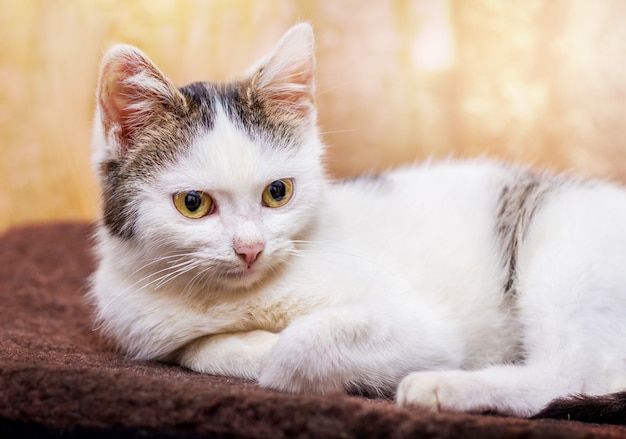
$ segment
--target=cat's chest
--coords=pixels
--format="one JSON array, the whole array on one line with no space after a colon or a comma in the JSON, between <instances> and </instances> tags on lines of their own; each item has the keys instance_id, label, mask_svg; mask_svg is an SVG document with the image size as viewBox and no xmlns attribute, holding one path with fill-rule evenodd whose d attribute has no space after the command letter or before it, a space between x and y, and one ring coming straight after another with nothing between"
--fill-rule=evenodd
<instances>
[{"instance_id":1,"label":"cat's chest","mask_svg":"<svg viewBox=\"0 0 626 439\"><path fill-rule=\"evenodd\" d=\"M181 309L181 314L192 315L197 326L202 327L207 334L215 333L238 332L257 330L264 330L272 332L280 332L296 318L306 314L323 305L327 301L316 295L311 295L303 297L291 288L289 289L276 286L268 291L262 290L250 292L244 295L232 297L218 297L210 300L182 302L178 300L174 300L162 309L174 307Z\"/></svg>"},{"instance_id":2,"label":"cat's chest","mask_svg":"<svg viewBox=\"0 0 626 439\"><path fill-rule=\"evenodd\" d=\"M258 303L250 302L242 306L241 318L241 322L251 330L257 329L261 329L273 332L281 332L295 318L302 315L302 311L291 304L284 303L279 301L275 303Z\"/></svg>"}]
</instances>

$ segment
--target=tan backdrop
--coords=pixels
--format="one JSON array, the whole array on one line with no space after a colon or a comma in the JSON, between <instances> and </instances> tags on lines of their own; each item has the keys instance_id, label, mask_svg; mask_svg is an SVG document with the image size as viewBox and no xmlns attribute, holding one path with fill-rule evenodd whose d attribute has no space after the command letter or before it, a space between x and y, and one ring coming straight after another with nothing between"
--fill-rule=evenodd
<instances>
[{"instance_id":1,"label":"tan backdrop","mask_svg":"<svg viewBox=\"0 0 626 439\"><path fill-rule=\"evenodd\" d=\"M224 80L238 73L271 48L284 31L297 21L310 20L316 29L318 53L318 100L321 126L329 149L328 162L332 175L341 177L435 156L487 156L626 181L626 0L400 0L396 1L328 0L209 0L205 1L47 0L0 0L0 230L17 223L58 219L93 219L97 211L97 193L89 166L89 140L98 60L107 46L116 41L134 44L146 51L177 84L204 79Z\"/></svg>"}]
</instances>

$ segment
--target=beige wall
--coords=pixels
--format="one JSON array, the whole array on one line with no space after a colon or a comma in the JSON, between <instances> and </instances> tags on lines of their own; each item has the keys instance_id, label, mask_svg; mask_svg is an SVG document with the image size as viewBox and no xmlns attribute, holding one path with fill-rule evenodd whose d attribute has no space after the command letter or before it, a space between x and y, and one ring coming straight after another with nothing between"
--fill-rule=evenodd
<instances>
[{"instance_id":1,"label":"beige wall","mask_svg":"<svg viewBox=\"0 0 626 439\"><path fill-rule=\"evenodd\" d=\"M318 57L318 99L321 126L329 147L328 162L333 176L351 175L366 170L376 170L430 156L440 157L485 155L626 181L626 2L622 0L448 0L363 1L359 0L214 0L210 1L42 0L0 0L0 230L17 223L55 219L92 219L97 213L97 193L89 167L89 138L98 61L107 45L117 41L139 45L178 84L205 79L224 80L238 73L267 51L291 24L309 19L317 31Z\"/></svg>"}]
</instances>

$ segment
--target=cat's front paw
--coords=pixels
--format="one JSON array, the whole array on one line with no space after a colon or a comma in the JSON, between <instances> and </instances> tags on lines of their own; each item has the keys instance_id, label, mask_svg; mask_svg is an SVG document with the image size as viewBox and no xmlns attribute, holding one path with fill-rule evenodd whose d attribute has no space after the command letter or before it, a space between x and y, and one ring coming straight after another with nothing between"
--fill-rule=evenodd
<instances>
[{"instance_id":1,"label":"cat's front paw","mask_svg":"<svg viewBox=\"0 0 626 439\"><path fill-rule=\"evenodd\" d=\"M305 394L328 394L344 392L342 376L337 370L333 370L332 365L325 362L324 354L316 351L316 346L304 343L300 345L288 342L293 340L287 340L283 343L278 343L268 357L262 370L258 381L260 386L288 393Z\"/></svg>"},{"instance_id":2,"label":"cat's front paw","mask_svg":"<svg viewBox=\"0 0 626 439\"><path fill-rule=\"evenodd\" d=\"M396 399L396 403L401 406L408 407L416 407L423 408L438 412L442 410L442 401L446 401L446 393L450 392L446 387L446 383L442 381L441 373L435 372L415 372L404 378L400 383L397 390Z\"/></svg>"},{"instance_id":3,"label":"cat's front paw","mask_svg":"<svg viewBox=\"0 0 626 439\"><path fill-rule=\"evenodd\" d=\"M550 376L549 371L532 369L522 366L506 365L508 366L493 366L478 370L456 370L415 372L405 377L399 384L396 395L396 404L407 407L421 407L436 411L452 411L478 413L491 412L522 417L529 417L537 413L552 400L567 393L558 376Z\"/></svg>"},{"instance_id":4,"label":"cat's front paw","mask_svg":"<svg viewBox=\"0 0 626 439\"><path fill-rule=\"evenodd\" d=\"M399 406L424 408L434 411L470 411L474 409L472 401L480 390L472 380L467 380L463 371L426 371L411 373L401 381L397 389L396 402Z\"/></svg>"},{"instance_id":5,"label":"cat's front paw","mask_svg":"<svg viewBox=\"0 0 626 439\"><path fill-rule=\"evenodd\" d=\"M202 337L188 344L178 358L181 365L197 372L250 379L257 379L260 374L261 367L266 357L278 339L278 334L260 330L255 331L224 334Z\"/></svg>"},{"instance_id":6,"label":"cat's front paw","mask_svg":"<svg viewBox=\"0 0 626 439\"><path fill-rule=\"evenodd\" d=\"M328 394L345 392L345 383L350 382L354 375L354 369L348 359L352 356L342 348L341 334L350 334L354 328L343 321L346 319L332 318L333 313L327 312L305 317L293 323L282 332L278 340L267 357L260 375L259 382L261 386L289 393L308 394Z\"/></svg>"}]
</instances>

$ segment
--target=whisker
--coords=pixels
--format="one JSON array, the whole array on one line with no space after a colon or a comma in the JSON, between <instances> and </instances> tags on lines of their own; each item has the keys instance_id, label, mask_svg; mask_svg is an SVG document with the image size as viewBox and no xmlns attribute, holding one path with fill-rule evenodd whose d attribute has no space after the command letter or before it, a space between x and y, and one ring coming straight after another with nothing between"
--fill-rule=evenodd
<instances>
[{"instance_id":1,"label":"whisker","mask_svg":"<svg viewBox=\"0 0 626 439\"><path fill-rule=\"evenodd\" d=\"M177 258L181 259L180 258L191 255L188 253L181 253L177 254L169 255L155 258L148 259L149 262L145 264L138 268L129 275L132 276L154 264L157 263L166 261L168 259Z\"/></svg>"},{"instance_id":2,"label":"whisker","mask_svg":"<svg viewBox=\"0 0 626 439\"><path fill-rule=\"evenodd\" d=\"M187 282L182 292L182 296L188 298L192 295L196 285L203 281L206 281L205 277L210 271L211 267L205 267L197 272L192 278L192 279Z\"/></svg>"},{"instance_id":3,"label":"whisker","mask_svg":"<svg viewBox=\"0 0 626 439\"><path fill-rule=\"evenodd\" d=\"M150 273L134 282L116 294L100 307L100 314L105 314L109 307L121 297L127 294L136 294L156 282L158 282L169 273L167 273L163 276L158 275L172 269L176 270L180 267L192 262L192 261L185 262L184 258L192 257L193 253L180 253L175 255L170 255L158 258L151 259L148 263L144 264L134 271L128 277L132 277L143 270L145 270L156 262L167 262L169 258L171 264L175 266L169 266L161 269L155 272ZM138 288L134 287L156 276L160 276L142 285ZM102 325L95 329L99 329Z\"/></svg>"},{"instance_id":4,"label":"whisker","mask_svg":"<svg viewBox=\"0 0 626 439\"><path fill-rule=\"evenodd\" d=\"M328 131L320 132L320 135L324 135L342 133L355 132L358 130L354 129L348 129L344 130L340 130Z\"/></svg>"},{"instance_id":5,"label":"whisker","mask_svg":"<svg viewBox=\"0 0 626 439\"><path fill-rule=\"evenodd\" d=\"M317 97L328 93L344 87L350 84L350 81L345 81L343 82L316 92L315 95Z\"/></svg>"},{"instance_id":6,"label":"whisker","mask_svg":"<svg viewBox=\"0 0 626 439\"><path fill-rule=\"evenodd\" d=\"M170 269L174 269L174 271L171 271L160 277L159 282L155 286L156 289L160 288L164 285L178 277L192 270L198 266L198 261L188 261L179 264L175 267L171 267Z\"/></svg>"}]
</instances>

